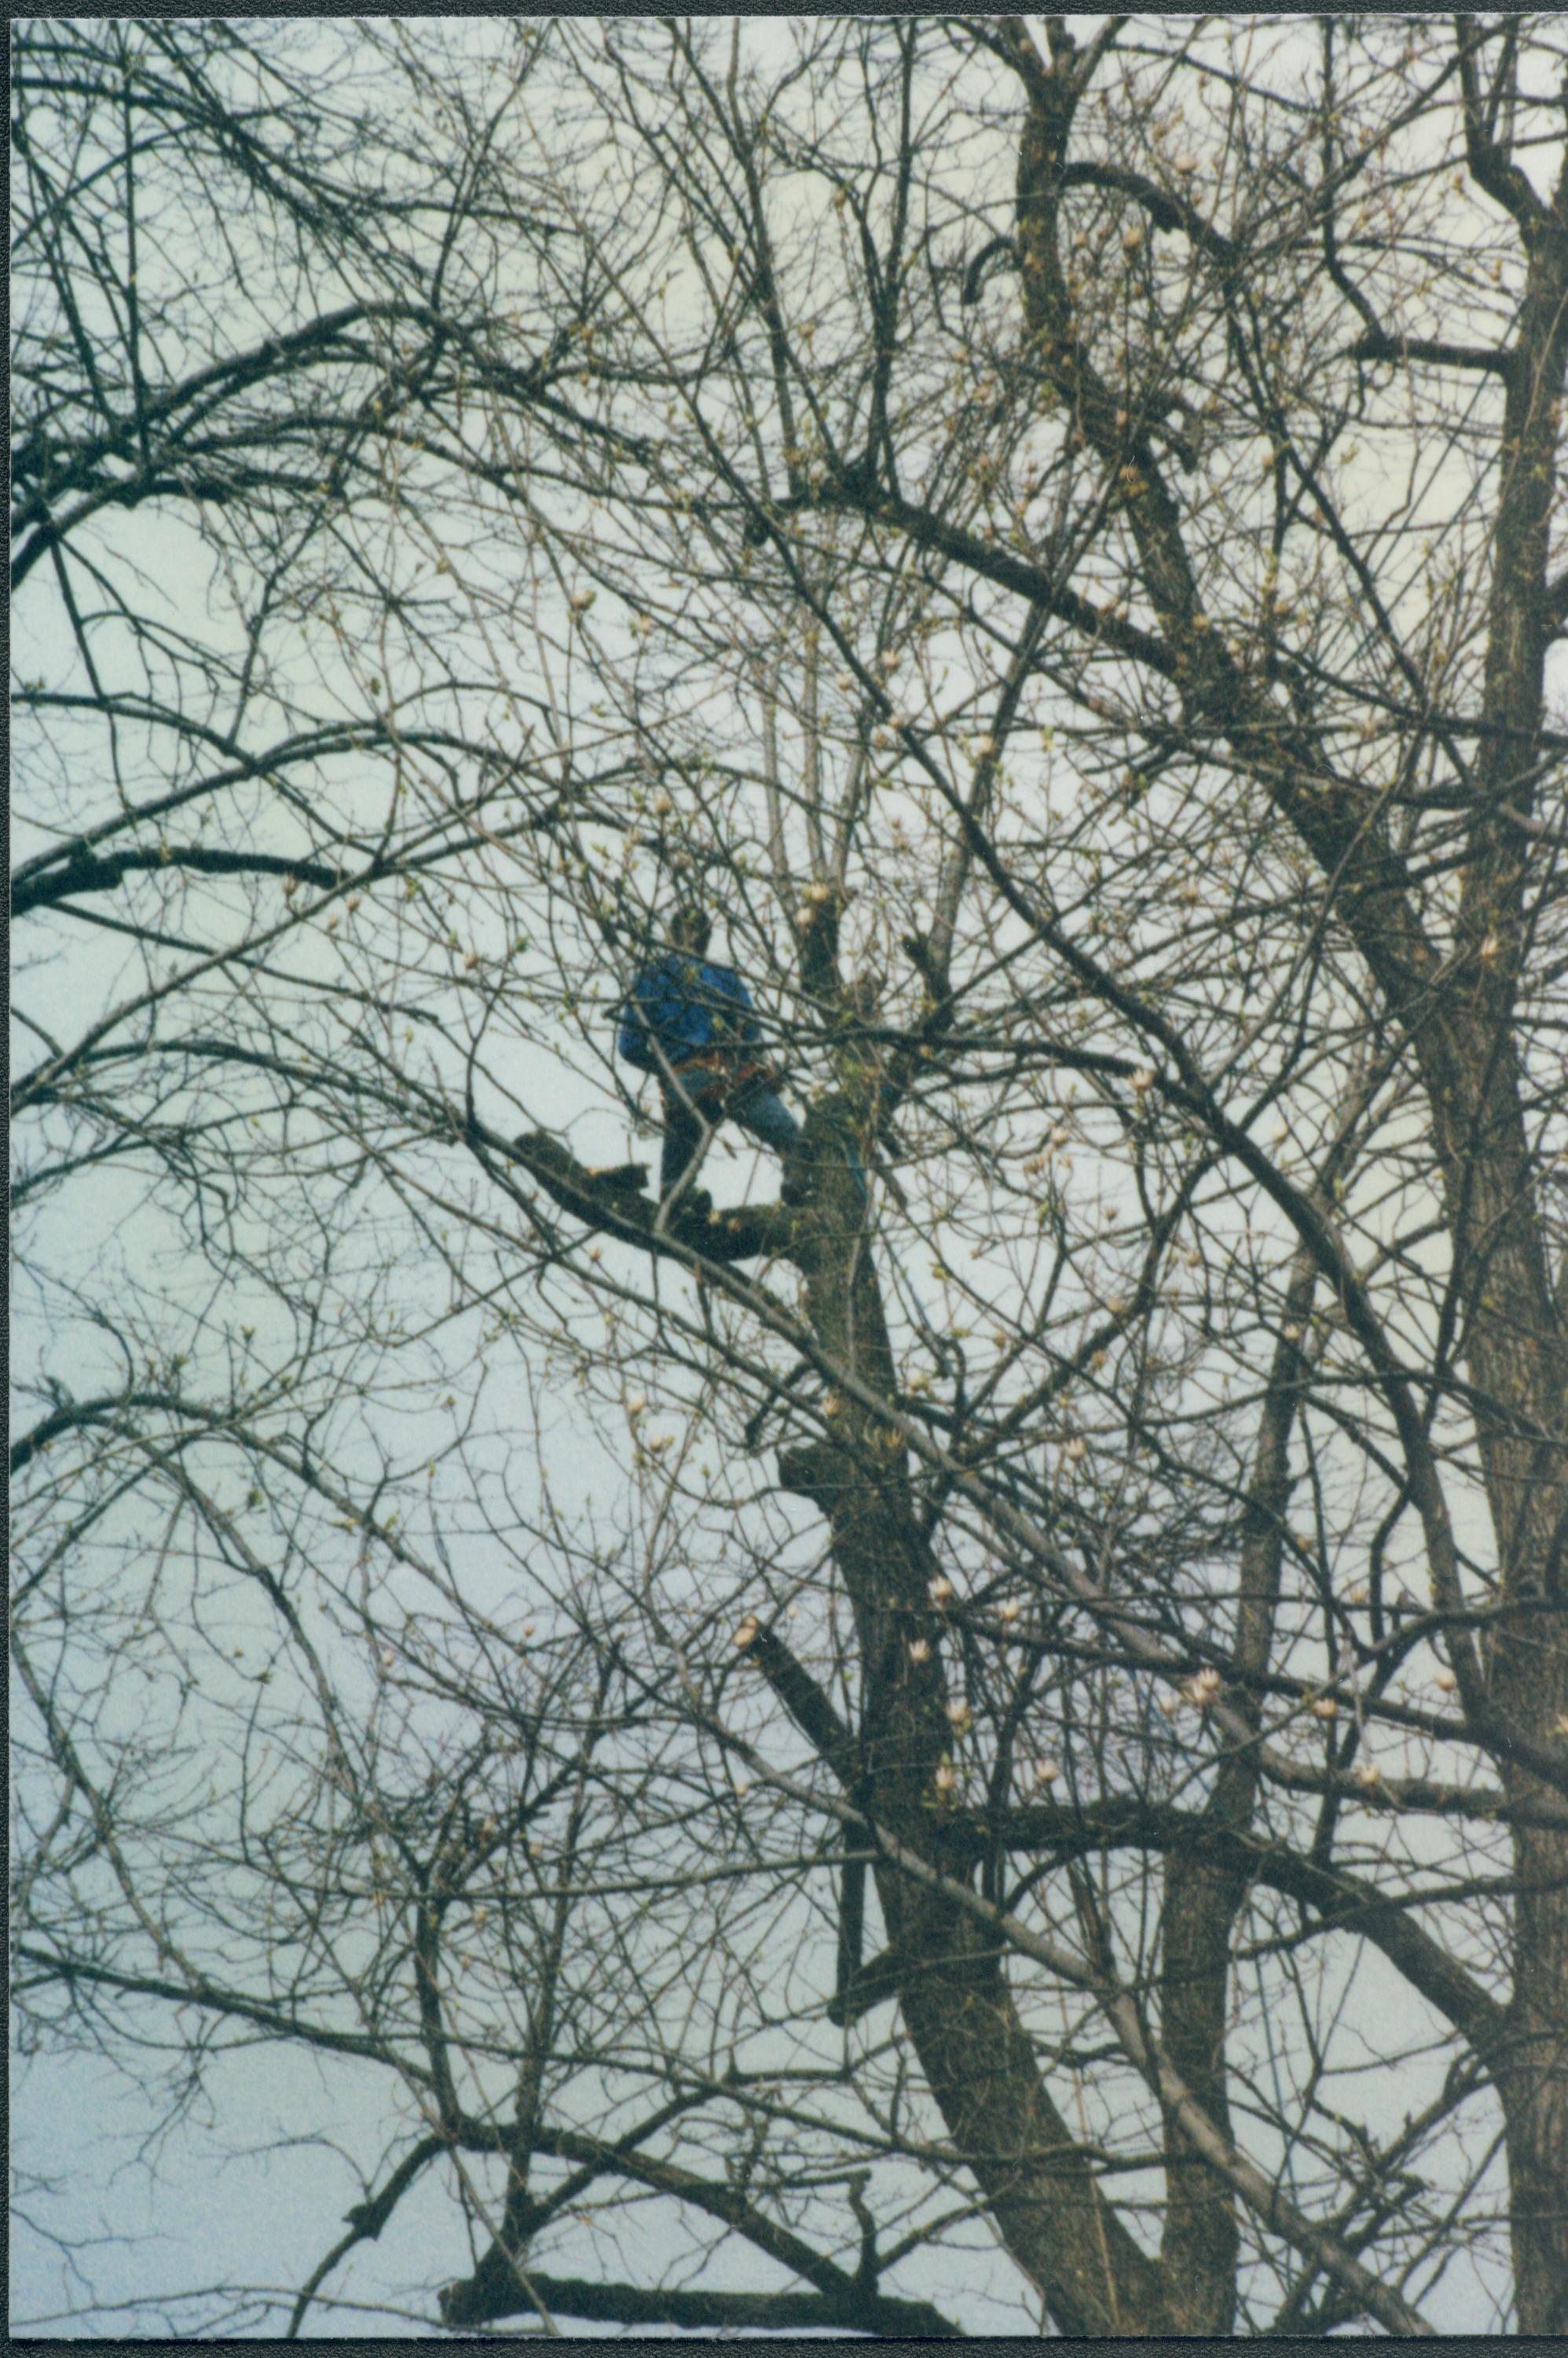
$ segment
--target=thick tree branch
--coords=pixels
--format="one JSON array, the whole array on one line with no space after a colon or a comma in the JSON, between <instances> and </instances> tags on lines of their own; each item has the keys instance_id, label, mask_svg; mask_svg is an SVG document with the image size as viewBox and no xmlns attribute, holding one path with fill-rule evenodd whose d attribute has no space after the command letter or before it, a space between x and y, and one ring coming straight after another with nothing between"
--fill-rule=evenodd
<instances>
[{"instance_id":1,"label":"thick tree branch","mask_svg":"<svg viewBox=\"0 0 1568 2358\"><path fill-rule=\"evenodd\" d=\"M736 1641L743 1644L746 1658L762 1672L793 1720L829 1768L847 1794L852 1794L860 1774L855 1740L821 1687L773 1630L760 1627L748 1635L743 1624Z\"/></svg>"},{"instance_id":2,"label":"thick tree branch","mask_svg":"<svg viewBox=\"0 0 1568 2358\"><path fill-rule=\"evenodd\" d=\"M1422 363L1493 373L1507 379L1513 364L1509 352L1494 348L1460 345L1436 340L1400 337L1379 330L1368 330L1349 347L1350 356L1357 360L1401 364Z\"/></svg>"},{"instance_id":3,"label":"thick tree branch","mask_svg":"<svg viewBox=\"0 0 1568 2358\"><path fill-rule=\"evenodd\" d=\"M605 1174L581 1164L546 1131L520 1134L508 1150L512 1160L530 1173L557 1204L595 1230L689 1262L693 1255L703 1260L726 1263L787 1252L795 1234L795 1215L784 1206L744 1206L728 1210L676 1209L665 1230L657 1228L658 1207L627 1187L624 1167ZM493 1150L496 1141L475 1125L470 1133L473 1143Z\"/></svg>"},{"instance_id":4,"label":"thick tree branch","mask_svg":"<svg viewBox=\"0 0 1568 2358\"><path fill-rule=\"evenodd\" d=\"M124 1996L155 1997L178 2006L198 2007L242 2021L280 2039L328 2051L394 2065L402 2077L418 2085L429 2085L423 2069L406 2054L395 2053L391 2041L373 2035L341 2031L309 2021L286 2008L224 1988L204 1974L187 1981L98 1966L82 1958L65 1957L30 1942L20 1942L15 1953L36 1969L36 1978L69 1985L78 1983Z\"/></svg>"},{"instance_id":5,"label":"thick tree branch","mask_svg":"<svg viewBox=\"0 0 1568 2358\"><path fill-rule=\"evenodd\" d=\"M103 858L94 857L84 845L76 845L62 866L14 887L11 904L13 919L79 894L111 891L118 887L128 873L178 868L213 876L258 875L290 878L323 891L333 891L344 879L337 867L307 859L292 859L259 853L229 853L185 846L167 846L149 851L131 850Z\"/></svg>"},{"instance_id":6,"label":"thick tree branch","mask_svg":"<svg viewBox=\"0 0 1568 2358\"><path fill-rule=\"evenodd\" d=\"M535 2152L618 2174L692 2207L743 2237L763 2255L813 2286L816 2299L838 2311L840 2323L853 2326L868 2313L867 2293L856 2276L839 2266L751 2201L734 2186L709 2181L676 2163L641 2153L629 2142L615 2144L568 2130L541 2126L535 2138ZM499 2316L516 2313L526 2305L512 2255L493 2248L471 2277L445 2288L441 2299L442 2320L449 2327L483 2322ZM898 2304L904 2314L923 2304Z\"/></svg>"},{"instance_id":7,"label":"thick tree branch","mask_svg":"<svg viewBox=\"0 0 1568 2358\"><path fill-rule=\"evenodd\" d=\"M957 1916L973 1920L1066 1984L1093 1996L1109 2020L1127 2055L1180 2123L1184 2134L1204 2160L1227 2178L1262 2223L1314 2259L1353 2293L1365 2311L1395 2333L1425 2336L1433 2331L1416 2310L1370 2272L1333 2234L1305 2215L1271 2178L1247 2158L1206 2115L1158 2042L1151 2038L1134 2000L1108 1972L1105 1962L1087 1959L1055 1938L1035 1933L1019 1919L936 1866L879 1821L871 1831L887 1871L942 1898ZM798 1802L849 1823L851 1808L810 1790L762 1758L750 1746L704 1712L701 1715L726 1749L743 1758L755 1775ZM989 2141L967 2157L978 2175L982 2175ZM907 2018L912 1994L907 1985L902 1995Z\"/></svg>"},{"instance_id":8,"label":"thick tree branch","mask_svg":"<svg viewBox=\"0 0 1568 2358\"><path fill-rule=\"evenodd\" d=\"M1178 677L1177 662L1163 640L1066 587L1049 567L1018 556L941 517L937 513L883 488L828 476L814 491L811 503L825 508L849 508L905 535L916 546L947 557L983 578L1012 590L1111 651L1131 656L1164 677Z\"/></svg>"},{"instance_id":9,"label":"thick tree branch","mask_svg":"<svg viewBox=\"0 0 1568 2358\"><path fill-rule=\"evenodd\" d=\"M1547 211L1525 174L1511 160L1495 135L1498 99L1504 79L1512 73L1512 38L1507 27L1501 27L1504 46L1498 79L1489 101L1483 97L1477 69L1478 59L1497 28L1481 27L1473 14L1456 13L1454 19L1464 112L1466 161L1476 181L1513 220L1527 236L1548 220Z\"/></svg>"},{"instance_id":10,"label":"thick tree branch","mask_svg":"<svg viewBox=\"0 0 1568 2358\"><path fill-rule=\"evenodd\" d=\"M935 2339L957 2337L958 2330L930 2303L874 2293L839 2297L817 2293L662 2289L558 2277L530 2268L528 2280L556 2316L631 2326L671 2326L696 2331L753 2333L793 2331L870 2334L882 2338ZM508 2291L480 2289L474 2278L443 2299L442 2322L452 2328L490 2324L508 2316L534 2313L514 2280Z\"/></svg>"},{"instance_id":11,"label":"thick tree branch","mask_svg":"<svg viewBox=\"0 0 1568 2358\"><path fill-rule=\"evenodd\" d=\"M1205 1815L1171 1805L1115 1798L1075 1806L1034 1804L953 1822L946 1839L977 1857L993 1843L1012 1851L1066 1859L1108 1846L1132 1845L1206 1859L1246 1884L1260 1883L1313 1909L1325 1931L1340 1931L1365 1938L1384 1953L1414 1989L1487 2060L1507 2028L1507 2009L1488 1996L1468 1970L1420 1925L1413 1911L1422 1901L1393 1898L1347 1872L1321 1864L1265 1835L1234 1831Z\"/></svg>"}]
</instances>

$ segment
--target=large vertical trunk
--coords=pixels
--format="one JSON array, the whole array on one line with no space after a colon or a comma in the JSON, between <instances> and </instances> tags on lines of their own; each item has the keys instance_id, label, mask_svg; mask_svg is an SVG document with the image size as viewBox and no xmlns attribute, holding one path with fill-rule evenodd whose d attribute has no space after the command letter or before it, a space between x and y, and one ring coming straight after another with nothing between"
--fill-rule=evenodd
<instances>
[{"instance_id":1,"label":"large vertical trunk","mask_svg":"<svg viewBox=\"0 0 1568 2358\"><path fill-rule=\"evenodd\" d=\"M1497 1026L1461 1068L1465 1086L1439 1119L1460 1297L1465 1305L1464 1361L1476 1397L1481 1460L1497 1548L1499 1618L1487 1648L1489 1695L1502 1727L1517 1730L1538 1752L1568 1754L1568 1618L1564 1561L1568 1540L1568 1384L1562 1322L1552 1303L1515 1078L1511 1042ZM1514 1991L1496 2076L1505 2112L1519 2330L1545 2335L1568 2331L1568 1838L1548 1827L1519 1823L1515 1830ZM1510 1798L1526 1804L1542 1790L1539 1777L1504 1753L1498 1764Z\"/></svg>"},{"instance_id":2,"label":"large vertical trunk","mask_svg":"<svg viewBox=\"0 0 1568 2358\"><path fill-rule=\"evenodd\" d=\"M1543 703L1551 521L1568 340L1568 162L1547 204L1496 145L1478 86L1472 25L1459 27L1468 157L1475 181L1518 221L1526 259L1526 290L1508 355L1483 695L1455 956L1446 958L1428 937L1403 860L1338 787L1335 765L1231 660L1204 622L1177 506L1151 452L1121 444L1113 396L1081 342L1058 243L1061 177L1082 81L1070 38L1053 19L1049 63L1016 23L1002 35L1027 93L1017 168L1022 302L1044 371L1104 460L1136 479L1126 512L1146 587L1191 709L1206 713L1334 882L1335 908L1415 1054L1433 1115L1483 1472L1498 1549L1501 1618L1489 1654L1490 1737L1510 1726L1536 1755L1568 1757L1568 1634L1562 1611L1568 1537L1568 1385L1562 1320L1552 1293L1522 1115L1513 1002L1530 923L1526 891ZM1507 2128L1519 2328L1554 2333L1568 2326L1568 1842L1543 1831L1519 1829L1512 2031L1497 2069ZM1214 2021L1217 1976L1178 1877L1179 1920L1187 1925L1189 2064L1204 2064L1195 2016ZM1507 1757L1498 1763L1514 1799L1536 1790L1536 1771Z\"/></svg>"},{"instance_id":3,"label":"large vertical trunk","mask_svg":"<svg viewBox=\"0 0 1568 2358\"><path fill-rule=\"evenodd\" d=\"M1444 1058L1426 1057L1462 1314L1461 1348L1474 1391L1481 1460L1498 1551L1498 1599L1505 1609L1488 1650L1490 1697L1503 1724L1568 1766L1568 1338L1552 1290L1522 1109L1524 1091L1515 1033L1515 995L1530 924L1528 868L1543 717L1550 546L1562 402L1568 364L1568 162L1548 207L1508 178L1513 168L1493 149L1467 77L1472 166L1520 222L1527 279L1506 383L1483 699L1460 914L1461 1003L1450 1011ZM1514 1993L1498 2081L1505 2110L1519 2329L1541 2335L1568 2331L1568 1840L1543 1828L1517 1828ZM1536 1775L1504 1758L1500 1767L1511 1795L1526 1801L1540 1790Z\"/></svg>"},{"instance_id":4,"label":"large vertical trunk","mask_svg":"<svg viewBox=\"0 0 1568 2358\"><path fill-rule=\"evenodd\" d=\"M1509 2028L1498 2080L1505 2108L1519 2331L1542 2335L1568 2334L1568 1842L1562 1836L1521 1830L1515 1843L1515 1862L1521 1887L1515 1919L1516 1963Z\"/></svg>"},{"instance_id":5,"label":"large vertical trunk","mask_svg":"<svg viewBox=\"0 0 1568 2358\"><path fill-rule=\"evenodd\" d=\"M1161 2030L1169 2058L1213 2122L1229 2134L1226 2060L1231 1942L1246 1894L1244 1879L1212 1857L1177 1851L1167 1860L1162 1931ZM1226 2181L1202 2165L1173 2115L1165 2122L1166 2209L1161 2255L1179 2331L1224 2335L1234 2327L1239 2244L1234 2194ZM1280 1591L1283 1520L1291 1488L1289 1443L1297 1402L1295 1347L1281 1340L1266 1390L1242 1521L1235 1661L1242 1678L1263 1675L1270 1663ZM1247 1830L1255 1813L1258 1780L1256 1753L1238 1746L1222 1756L1204 1817L1230 1833ZM1281 1324L1300 1327L1310 1309L1316 1271L1310 1255L1302 1252L1291 1271ZM1257 1692L1240 1684L1232 1705L1256 1725Z\"/></svg>"},{"instance_id":6,"label":"large vertical trunk","mask_svg":"<svg viewBox=\"0 0 1568 2358\"><path fill-rule=\"evenodd\" d=\"M877 1876L902 2011L930 2091L1012 2257L1041 2291L1055 2326L1070 2335L1155 2334L1173 2330L1158 2264L1141 2250L1101 2195L1076 2136L1054 2104L1008 1988L996 1942L954 1901L888 1868ZM935 1773L952 1744L940 1659L941 1626L927 1592L935 1567L915 1515L903 1454L853 1401L843 1401L834 1420L843 1442L787 1452L779 1469L785 1485L811 1498L828 1520L834 1554L854 1615L863 1666L861 1758L864 1807L910 1847L951 1872L935 1837ZM844 1153L841 1110L824 1105L808 1118L804 1152L814 1171L794 1253L806 1278L808 1315L824 1350L889 1398L896 1390L879 1287L867 1244L861 1184ZM923 1635L932 1644L929 1660L912 1660L909 1641Z\"/></svg>"},{"instance_id":7,"label":"large vertical trunk","mask_svg":"<svg viewBox=\"0 0 1568 2358\"><path fill-rule=\"evenodd\" d=\"M1225 2052L1232 1934L1245 1893L1243 1881L1212 1861L1176 1852L1166 1862L1162 1927L1161 2027L1163 2048L1186 2086L1217 2126L1230 2136ZM1227 2335L1235 2324L1239 2241L1234 2192L1202 2161L1173 2115L1165 2124L1165 2219L1160 2254L1172 2307L1174 2331L1182 2334Z\"/></svg>"}]
</instances>

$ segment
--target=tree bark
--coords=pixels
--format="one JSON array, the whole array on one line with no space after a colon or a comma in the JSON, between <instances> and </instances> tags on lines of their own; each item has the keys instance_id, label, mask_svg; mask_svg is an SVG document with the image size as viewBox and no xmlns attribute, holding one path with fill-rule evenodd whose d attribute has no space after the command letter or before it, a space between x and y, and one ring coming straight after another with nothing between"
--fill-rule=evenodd
<instances>
[{"instance_id":1,"label":"tree bark","mask_svg":"<svg viewBox=\"0 0 1568 2358\"><path fill-rule=\"evenodd\" d=\"M1043 2295L1060 2331L1080 2334L1156 2334L1177 2330L1159 2269L1102 2198L1078 2140L1053 2103L1006 1984L996 1942L950 1900L886 1866L876 1876L903 2017L935 2103L984 2195L1007 2249ZM834 1555L854 1615L865 1672L860 1755L863 1806L924 1857L945 1867L936 1770L955 1745L940 1662L941 1622L927 1592L937 1568L915 1516L903 1448L856 1402L845 1399L836 1412L843 1443L786 1453L779 1469L785 1486L810 1497L828 1520ZM790 1250L806 1279L807 1315L825 1353L891 1399L897 1390L878 1282L865 1231L863 1190L840 1147L859 1109L831 1100L809 1115L802 1152L812 1175ZM909 1641L923 1636L932 1648L928 1660L912 1660Z\"/></svg>"},{"instance_id":2,"label":"tree bark","mask_svg":"<svg viewBox=\"0 0 1568 2358\"><path fill-rule=\"evenodd\" d=\"M1548 571L1562 403L1568 365L1568 161L1548 208L1511 189L1527 256L1527 283L1507 380L1479 752L1460 911L1469 961L1454 1026L1454 1087L1431 1093L1464 1319L1461 1346L1476 1394L1480 1455L1498 1549L1502 1618L1489 1656L1490 1688L1500 1714L1540 1746L1561 1751L1568 1785L1568 1340L1552 1291L1525 1130L1514 1023L1516 982L1529 920L1526 846L1533 839L1509 817L1530 817L1537 797L1550 599ZM1505 2112L1519 2331L1550 2335L1568 2330L1568 1839L1539 1827L1519 1826L1513 1839L1520 1891L1515 1916L1515 1994L1498 2079ZM1490 170L1473 92L1466 88L1473 170L1507 198L1511 186ZM1540 1778L1503 1758L1509 1796L1526 1801L1541 1790Z\"/></svg>"},{"instance_id":3,"label":"tree bark","mask_svg":"<svg viewBox=\"0 0 1568 2358\"><path fill-rule=\"evenodd\" d=\"M1423 929L1404 863L1311 738L1291 724L1207 624L1183 537L1181 514L1145 438L1128 425L1081 343L1058 245L1058 206L1074 114L1088 76L1070 34L1053 26L1051 59L1043 59L1017 19L996 34L1026 92L1018 168L1019 249L1024 308L1045 375L1123 489L1122 507L1188 711L1209 721L1257 777L1331 881L1336 912L1413 1049L1437 1141L1465 1360L1474 1387L1479 1448L1498 1548L1504 1615L1491 1650L1484 1707L1509 1797L1526 1801L1541 1789L1539 1768L1509 1758L1508 1731L1568 1772L1568 1633L1542 1606L1562 1604L1568 1531L1568 1356L1551 1285L1523 1121L1512 1000L1527 915L1525 852L1541 733L1555 455L1568 352L1568 162L1548 206L1493 146L1470 62L1464 68L1471 173L1518 220L1528 265L1516 341L1500 361L1507 388L1483 701L1455 961L1444 962ZM1519 2330L1550 2334L1568 2325L1568 1845L1559 1834L1521 1824L1514 1834L1520 1888L1511 2032L1495 2064L1506 2120ZM1187 2071L1204 2073L1209 2031L1222 1979L1207 1937L1205 1904L1223 1905L1221 1890L1186 1893L1176 1879L1177 1923L1186 1928L1176 2001ZM1474 32L1460 20L1462 60Z\"/></svg>"}]
</instances>

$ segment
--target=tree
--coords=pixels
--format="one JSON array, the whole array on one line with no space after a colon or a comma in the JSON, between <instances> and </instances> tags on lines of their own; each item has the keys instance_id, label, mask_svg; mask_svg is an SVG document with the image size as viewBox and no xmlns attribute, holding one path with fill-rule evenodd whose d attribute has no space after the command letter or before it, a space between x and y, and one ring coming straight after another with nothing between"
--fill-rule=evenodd
<instances>
[{"instance_id":1,"label":"tree","mask_svg":"<svg viewBox=\"0 0 1568 2358\"><path fill-rule=\"evenodd\" d=\"M257 2032L371 2077L346 2235L294 2272L293 2328L434 2173L470 2235L438 2315L933 2332L1025 2314L1076 2333L1425 2330L1509 2258L1519 2331L1568 2325L1568 1821L1561 752L1548 665L1568 609L1552 504L1568 342L1568 179L1556 21L1108 19L1089 36L1005 19L382 27L19 27L16 575L49 610L19 636L17 912L50 990L16 1097L34 1402L18 1443L19 1986L29 2042L169 2061L174 2106ZM645 1120L610 1058L612 1011L673 903L695 889L717 906L808 1116L783 1180L709 1149L716 1204L657 1208L620 1167ZM81 957L81 925L118 933L135 979Z\"/></svg>"}]
</instances>

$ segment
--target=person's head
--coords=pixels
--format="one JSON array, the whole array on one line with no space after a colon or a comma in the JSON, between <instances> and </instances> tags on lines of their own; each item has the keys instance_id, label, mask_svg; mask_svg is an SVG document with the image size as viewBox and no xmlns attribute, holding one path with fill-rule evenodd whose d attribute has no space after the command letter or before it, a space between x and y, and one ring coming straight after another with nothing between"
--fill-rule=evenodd
<instances>
[{"instance_id":1,"label":"person's head","mask_svg":"<svg viewBox=\"0 0 1568 2358\"><path fill-rule=\"evenodd\" d=\"M670 923L670 938L675 946L698 957L706 952L711 935L711 922L706 911L699 904L692 903L677 909Z\"/></svg>"}]
</instances>

